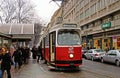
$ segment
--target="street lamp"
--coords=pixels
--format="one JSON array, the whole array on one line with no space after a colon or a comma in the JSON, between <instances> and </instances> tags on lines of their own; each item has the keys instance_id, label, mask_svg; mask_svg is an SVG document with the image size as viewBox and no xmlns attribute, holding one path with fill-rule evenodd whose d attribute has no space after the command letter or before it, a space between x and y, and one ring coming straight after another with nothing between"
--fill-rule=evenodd
<instances>
[{"instance_id":1,"label":"street lamp","mask_svg":"<svg viewBox=\"0 0 120 78\"><path fill-rule=\"evenodd\" d=\"M63 2L65 0L52 0L48 3L51 3L52 1L55 2L60 8L60 4L59 4L55 1L62 1Z\"/></svg>"}]
</instances>

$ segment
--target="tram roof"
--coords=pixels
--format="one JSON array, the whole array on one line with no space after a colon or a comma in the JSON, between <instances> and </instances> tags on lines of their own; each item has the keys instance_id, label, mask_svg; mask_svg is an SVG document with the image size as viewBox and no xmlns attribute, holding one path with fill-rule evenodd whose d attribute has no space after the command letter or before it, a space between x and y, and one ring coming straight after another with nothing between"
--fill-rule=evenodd
<instances>
[{"instance_id":1,"label":"tram roof","mask_svg":"<svg viewBox=\"0 0 120 78\"><path fill-rule=\"evenodd\" d=\"M40 41L41 40L45 37L46 37L46 35L50 32L60 29L81 29L76 25L78 24L72 23L63 23L59 24L56 24L56 25L49 28L48 29L48 30L43 32L43 36L42 34ZM68 27L64 25L69 25L70 24L74 26L70 27Z\"/></svg>"}]
</instances>

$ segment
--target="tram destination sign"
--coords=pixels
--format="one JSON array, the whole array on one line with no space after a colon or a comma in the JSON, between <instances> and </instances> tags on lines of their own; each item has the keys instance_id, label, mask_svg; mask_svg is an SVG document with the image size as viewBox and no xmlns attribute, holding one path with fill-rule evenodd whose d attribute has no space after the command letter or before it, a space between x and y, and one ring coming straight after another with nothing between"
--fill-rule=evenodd
<instances>
[{"instance_id":1,"label":"tram destination sign","mask_svg":"<svg viewBox=\"0 0 120 78\"><path fill-rule=\"evenodd\" d=\"M63 28L64 27L76 28L77 26L77 24L63 24Z\"/></svg>"}]
</instances>

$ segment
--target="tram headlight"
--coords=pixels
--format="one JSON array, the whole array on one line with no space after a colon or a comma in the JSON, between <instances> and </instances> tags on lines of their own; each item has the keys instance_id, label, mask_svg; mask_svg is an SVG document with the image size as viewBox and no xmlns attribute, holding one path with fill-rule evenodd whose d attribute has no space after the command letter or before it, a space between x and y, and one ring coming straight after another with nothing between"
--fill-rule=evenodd
<instances>
[{"instance_id":1,"label":"tram headlight","mask_svg":"<svg viewBox=\"0 0 120 78\"><path fill-rule=\"evenodd\" d=\"M69 54L69 57L72 58L75 56L73 54Z\"/></svg>"}]
</instances>

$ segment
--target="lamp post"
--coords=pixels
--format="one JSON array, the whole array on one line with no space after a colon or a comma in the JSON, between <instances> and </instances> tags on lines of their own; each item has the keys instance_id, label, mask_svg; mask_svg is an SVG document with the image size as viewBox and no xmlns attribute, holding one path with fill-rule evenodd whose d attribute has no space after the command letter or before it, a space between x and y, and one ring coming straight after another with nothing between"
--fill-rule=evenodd
<instances>
[{"instance_id":1,"label":"lamp post","mask_svg":"<svg viewBox=\"0 0 120 78\"><path fill-rule=\"evenodd\" d=\"M59 4L55 1L60 1L58 2L62 1L63 2L65 0L51 0L49 3L53 2L52 1L56 3L58 7L59 6L60 8L60 4Z\"/></svg>"},{"instance_id":2,"label":"lamp post","mask_svg":"<svg viewBox=\"0 0 120 78\"><path fill-rule=\"evenodd\" d=\"M62 12L61 13L61 17L58 18L58 20L63 20L63 3L67 0L51 0L49 3L53 1L54 2L58 5L59 9L61 6ZM57 2L61 2L61 5L57 3Z\"/></svg>"}]
</instances>

